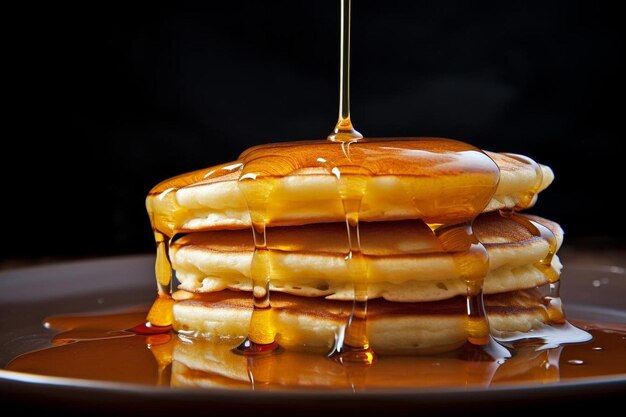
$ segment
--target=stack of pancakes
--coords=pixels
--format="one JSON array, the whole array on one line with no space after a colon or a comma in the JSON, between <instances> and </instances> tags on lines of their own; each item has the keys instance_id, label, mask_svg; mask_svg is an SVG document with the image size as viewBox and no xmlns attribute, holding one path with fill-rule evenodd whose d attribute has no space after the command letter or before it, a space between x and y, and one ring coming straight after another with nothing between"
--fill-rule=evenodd
<instances>
[{"instance_id":1,"label":"stack of pancakes","mask_svg":"<svg viewBox=\"0 0 626 417\"><path fill-rule=\"evenodd\" d=\"M402 140L397 139L340 144L298 142L262 146L244 152L238 161L172 178L156 186L146 200L154 232L169 244L169 260L180 284L174 293L173 326L179 332L207 338L244 338L248 333L253 310L252 291L258 284L259 273L253 266L261 248L267 256L265 272L272 310L268 318L275 339L282 347L332 350L353 314L357 288L367 300L367 340L376 353L436 352L454 349L467 341L468 293L483 299L492 335L505 337L528 332L550 322L549 301L540 286L557 281L561 266L555 253L562 241L562 230L555 222L516 212L534 204L538 194L554 180L551 169L519 155L483 152L460 142L434 139ZM478 275L463 263L475 264L477 258L486 260ZM448 229L462 236L451 244L443 237ZM359 273L355 275L353 255L358 251ZM456 242L471 242L455 249Z\"/></svg>"}]
</instances>

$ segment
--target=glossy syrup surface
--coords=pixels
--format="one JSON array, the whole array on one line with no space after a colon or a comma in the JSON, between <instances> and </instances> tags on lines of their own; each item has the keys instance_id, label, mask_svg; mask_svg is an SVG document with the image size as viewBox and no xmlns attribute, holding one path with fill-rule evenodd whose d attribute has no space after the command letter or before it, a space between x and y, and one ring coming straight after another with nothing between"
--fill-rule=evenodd
<instances>
[{"instance_id":1,"label":"glossy syrup surface","mask_svg":"<svg viewBox=\"0 0 626 417\"><path fill-rule=\"evenodd\" d=\"M129 330L146 315L145 309L104 315L73 315L52 317L46 320L47 326L58 333L52 338L50 347L19 356L6 366L9 370L34 374L106 381L177 387L258 390L336 389L358 391L376 388L485 388L513 384L554 384L582 378L604 378L610 376L626 376L626 325L576 322L594 337L588 342L548 347L540 340L525 340L512 343L512 357L503 361L484 361L463 357L462 350L437 355L421 356L379 356L377 361L369 366L341 364L321 355L283 350L271 355L259 356L234 355L231 350L234 344L221 344L199 339L188 339L169 332L158 334L142 334Z\"/></svg>"}]
</instances>

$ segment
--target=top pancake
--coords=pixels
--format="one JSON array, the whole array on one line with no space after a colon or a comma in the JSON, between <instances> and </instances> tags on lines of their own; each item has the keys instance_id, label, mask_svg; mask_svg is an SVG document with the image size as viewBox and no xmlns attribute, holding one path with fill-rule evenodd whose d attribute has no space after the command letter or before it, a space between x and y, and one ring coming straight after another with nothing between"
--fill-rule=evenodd
<instances>
[{"instance_id":1,"label":"top pancake","mask_svg":"<svg viewBox=\"0 0 626 417\"><path fill-rule=\"evenodd\" d=\"M251 224L251 214L268 226L285 226L342 221L346 216L346 201L356 206L360 221L421 219L429 223L453 223L471 219L481 212L509 208L522 209L534 205L537 193L549 186L554 177L551 169L522 156L482 151L458 141L428 138L362 140L349 145L325 141L295 142L265 145L245 151L237 161L182 175L165 181L153 188L147 198L146 204L154 228L169 237L177 233L204 230L249 228Z\"/></svg>"}]
</instances>

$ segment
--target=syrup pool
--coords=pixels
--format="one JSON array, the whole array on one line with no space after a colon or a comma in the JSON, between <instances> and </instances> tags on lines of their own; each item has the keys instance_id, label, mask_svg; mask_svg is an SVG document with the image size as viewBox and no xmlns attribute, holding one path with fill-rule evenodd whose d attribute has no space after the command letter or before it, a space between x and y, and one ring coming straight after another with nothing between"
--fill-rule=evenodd
<instances>
[{"instance_id":1,"label":"syrup pool","mask_svg":"<svg viewBox=\"0 0 626 417\"><path fill-rule=\"evenodd\" d=\"M284 350L265 356L236 355L232 350L241 340L221 343L184 337L170 331L152 334L136 331L135 325L145 318L145 309L110 314L53 316L45 320L45 326L56 331L48 347L18 356L7 365L8 370L33 374L93 380L191 388L219 388L253 390L296 390L300 389L343 390L454 387L492 387L510 384L543 384L564 382L575 379L626 375L626 325L585 322L574 322L577 326L587 330L593 337L591 341L550 347L538 339L528 339L509 344L512 357L501 361L483 360L479 357L465 357L462 349L444 354L423 356L379 356L377 361L368 366L343 364L318 354Z\"/></svg>"}]
</instances>

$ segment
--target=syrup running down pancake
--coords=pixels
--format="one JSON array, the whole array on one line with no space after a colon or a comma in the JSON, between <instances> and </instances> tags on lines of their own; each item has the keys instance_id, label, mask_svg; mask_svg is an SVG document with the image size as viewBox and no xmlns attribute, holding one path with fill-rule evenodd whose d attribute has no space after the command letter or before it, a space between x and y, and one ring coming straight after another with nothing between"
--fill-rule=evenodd
<instances>
[{"instance_id":1,"label":"syrup running down pancake","mask_svg":"<svg viewBox=\"0 0 626 417\"><path fill-rule=\"evenodd\" d=\"M408 303L389 302L383 299L368 300L367 335L371 348L379 354L429 354L453 350L466 343L466 306L464 297L455 297L444 301ZM278 342L285 349L312 351L323 353L331 351L352 311L352 302L293 296L282 293L272 294L272 316L267 318ZM245 338L251 318L252 310L249 293L225 290L218 292L198 295L189 293L177 294L181 299L174 305L175 329L182 334L216 340ZM505 337L538 329L550 321L543 300L544 296L539 290L524 290L485 296L485 304L490 321L492 334Z\"/></svg>"},{"instance_id":2,"label":"syrup running down pancake","mask_svg":"<svg viewBox=\"0 0 626 417\"><path fill-rule=\"evenodd\" d=\"M348 142L308 141L264 145L245 150L237 161L175 177L154 187L146 201L158 245L157 268L161 293L148 319L159 325L159 312L167 309L166 317L176 330L202 337L239 337L248 328L248 340L259 346L320 347L337 352L350 345L369 361L372 345L380 352L429 352L455 349L467 340L479 346L490 344L490 335L518 334L549 325L561 326L565 320L559 296L560 263L556 254L564 235L559 225L549 220L516 213L536 204L538 193L548 187L554 177L550 168L521 155L486 152L456 140L429 138L356 139ZM172 301L163 283L171 285L170 264L180 283ZM493 300L502 300L498 307L511 309L505 315L488 306ZM453 316L433 315L436 310L448 311L451 304L458 306ZM549 289L543 293L531 293L542 285ZM587 335L577 334L572 340L584 339ZM399 309L407 314L386 314Z\"/></svg>"},{"instance_id":3,"label":"syrup running down pancake","mask_svg":"<svg viewBox=\"0 0 626 417\"><path fill-rule=\"evenodd\" d=\"M466 288L455 265L453 257L443 249L431 230L422 221L362 222L360 230L361 248L368 275L368 299L382 297L388 301L409 302L442 300L465 294ZM271 251L272 278L269 289L306 297L321 297L339 300L352 300L355 294L344 258L349 249L344 223L326 223L324 224L273 228L268 235L268 247ZM252 281L250 273L254 250L253 237L249 230L190 233L172 242L170 256L180 284L177 288L192 292L205 293L226 289L251 291ZM532 235L524 226L497 213L480 214L474 222L473 231L486 248L490 259L489 270L485 278L483 290L485 294L490 294L530 288L549 283L546 275L534 265L547 256L551 246L544 238ZM562 241L562 231L556 223L533 216L528 216L551 230L557 238L557 249ZM561 269L558 257L554 256L551 263L557 272Z\"/></svg>"}]
</instances>

